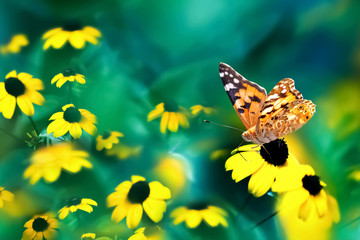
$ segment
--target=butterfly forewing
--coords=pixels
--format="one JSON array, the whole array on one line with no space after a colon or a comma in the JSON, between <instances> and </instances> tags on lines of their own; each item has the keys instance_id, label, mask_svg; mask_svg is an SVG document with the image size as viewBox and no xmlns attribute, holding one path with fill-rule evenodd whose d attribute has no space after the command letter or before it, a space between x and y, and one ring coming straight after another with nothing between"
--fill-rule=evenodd
<instances>
[{"instance_id":1,"label":"butterfly forewing","mask_svg":"<svg viewBox=\"0 0 360 240\"><path fill-rule=\"evenodd\" d=\"M248 129L257 124L261 110L266 98L266 90L257 84L250 81L246 79L227 64L220 63L219 69L219 73L224 85L224 87L231 101L234 108L241 120L245 127Z\"/></svg>"}]
</instances>

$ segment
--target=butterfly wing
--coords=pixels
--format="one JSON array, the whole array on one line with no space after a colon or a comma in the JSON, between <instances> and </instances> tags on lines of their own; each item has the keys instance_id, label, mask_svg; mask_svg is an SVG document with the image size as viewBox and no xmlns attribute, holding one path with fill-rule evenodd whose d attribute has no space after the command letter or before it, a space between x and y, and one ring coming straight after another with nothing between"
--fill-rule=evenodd
<instances>
[{"instance_id":1,"label":"butterfly wing","mask_svg":"<svg viewBox=\"0 0 360 240\"><path fill-rule=\"evenodd\" d=\"M280 81L273 89L268 96L264 104L259 117L259 121L257 125L257 129L258 135L264 138L274 140L284 136L300 128L308 121L309 121L315 112L315 106L310 100L304 100L301 93L295 89L294 80L287 78Z\"/></svg>"},{"instance_id":2,"label":"butterfly wing","mask_svg":"<svg viewBox=\"0 0 360 240\"><path fill-rule=\"evenodd\" d=\"M219 68L219 73L224 85L224 87L232 103L234 108L241 120L244 125L247 129L257 124L260 113L260 109L261 110L266 98L266 90L257 84L246 79L241 75L235 71L232 67L224 63L220 63Z\"/></svg>"}]
</instances>

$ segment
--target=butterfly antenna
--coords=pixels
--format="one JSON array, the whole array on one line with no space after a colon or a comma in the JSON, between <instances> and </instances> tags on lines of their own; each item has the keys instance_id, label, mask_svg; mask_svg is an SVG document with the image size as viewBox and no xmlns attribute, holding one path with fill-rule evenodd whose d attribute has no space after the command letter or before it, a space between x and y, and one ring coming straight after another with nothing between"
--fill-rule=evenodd
<instances>
[{"instance_id":1,"label":"butterfly antenna","mask_svg":"<svg viewBox=\"0 0 360 240\"><path fill-rule=\"evenodd\" d=\"M238 128L226 125L213 122L206 120L203 121L206 123L208 123L224 127L232 129L239 131L244 132L244 131Z\"/></svg>"}]
</instances>

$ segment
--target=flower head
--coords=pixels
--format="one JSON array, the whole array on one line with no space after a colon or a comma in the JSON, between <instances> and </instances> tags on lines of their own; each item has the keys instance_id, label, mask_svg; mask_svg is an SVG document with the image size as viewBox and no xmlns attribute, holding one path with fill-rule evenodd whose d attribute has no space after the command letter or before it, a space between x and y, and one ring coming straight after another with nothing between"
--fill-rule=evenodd
<instances>
[{"instance_id":1,"label":"flower head","mask_svg":"<svg viewBox=\"0 0 360 240\"><path fill-rule=\"evenodd\" d=\"M40 148L35 151L32 155L30 160L32 164L24 171L24 178L30 178L30 183L35 184L40 178L44 178L48 182L52 182L56 181L59 177L62 169L66 170L73 173L76 173L80 171L82 167L91 168L92 164L86 160L86 156L87 158L89 154L83 151L75 150L71 144L66 143L62 143L46 147Z\"/></svg>"},{"instance_id":2,"label":"flower head","mask_svg":"<svg viewBox=\"0 0 360 240\"><path fill-rule=\"evenodd\" d=\"M193 204L186 207L181 207L177 208L171 212L171 217L174 218L174 224L177 225L185 221L188 228L195 228L199 226L202 220L212 227L216 227L222 225L227 228L228 224L225 218L227 215L226 211L218 207L201 203Z\"/></svg>"},{"instance_id":3,"label":"flower head","mask_svg":"<svg viewBox=\"0 0 360 240\"><path fill-rule=\"evenodd\" d=\"M91 213L93 210L92 206L90 205L97 206L97 202L91 199L75 197L67 201L67 205L63 207L63 208L59 210L59 219L64 219L71 211L71 213L75 212L80 209L89 213Z\"/></svg>"},{"instance_id":4,"label":"flower head","mask_svg":"<svg viewBox=\"0 0 360 240\"><path fill-rule=\"evenodd\" d=\"M117 186L114 193L110 194L107 199L107 203L108 207L116 206L112 214L112 221L119 222L126 217L126 223L129 228L135 228L140 223L142 216L144 210L151 220L157 223L161 220L166 209L166 204L164 200L171 198L171 194L169 189L165 187L159 182L155 181L148 183L145 178L138 176L132 176L130 181L125 181Z\"/></svg>"},{"instance_id":5,"label":"flower head","mask_svg":"<svg viewBox=\"0 0 360 240\"><path fill-rule=\"evenodd\" d=\"M2 111L4 118L11 119L13 115L15 110L16 104L18 105L22 112L28 116L34 115L34 108L33 104L41 105L45 102L44 97L37 91L44 89L43 84L41 80L34 78L29 74L24 72L17 74L15 70L7 74L4 82L0 82L0 111Z\"/></svg>"},{"instance_id":6,"label":"flower head","mask_svg":"<svg viewBox=\"0 0 360 240\"><path fill-rule=\"evenodd\" d=\"M154 110L152 110L148 115L146 120L151 121L159 117L161 117L160 128L161 133L166 133L167 128L168 129L172 132L177 132L178 130L179 125L184 128L188 128L189 127L189 123L187 118L185 114L185 109L181 107L179 107L176 103L172 102L167 102L169 103L161 103L156 106Z\"/></svg>"},{"instance_id":7,"label":"flower head","mask_svg":"<svg viewBox=\"0 0 360 240\"><path fill-rule=\"evenodd\" d=\"M119 143L119 137L121 137L125 136L121 133L116 131L110 131L112 132L107 132L102 135L98 135L96 139L97 144L96 145L96 150L99 151L103 150L104 148L106 149L110 149L114 146L112 145Z\"/></svg>"},{"instance_id":8,"label":"flower head","mask_svg":"<svg viewBox=\"0 0 360 240\"><path fill-rule=\"evenodd\" d=\"M7 45L3 45L0 47L1 53L1 54L5 55L11 53L18 53L20 52L22 47L26 46L30 43L29 42L26 36L27 35L22 34L13 35L10 41Z\"/></svg>"},{"instance_id":9,"label":"flower head","mask_svg":"<svg viewBox=\"0 0 360 240\"><path fill-rule=\"evenodd\" d=\"M55 75L51 81L51 84L54 84L56 81L56 85L59 89L64 83L68 82L66 81L72 82L76 81L81 84L85 84L85 77L82 75L75 72L75 71L71 69L67 69L63 71L63 72L56 75Z\"/></svg>"},{"instance_id":10,"label":"flower head","mask_svg":"<svg viewBox=\"0 0 360 240\"><path fill-rule=\"evenodd\" d=\"M150 226L146 227L143 227L136 230L134 235L133 235L127 240L159 240L164 239L164 231L158 226Z\"/></svg>"},{"instance_id":11,"label":"flower head","mask_svg":"<svg viewBox=\"0 0 360 240\"><path fill-rule=\"evenodd\" d=\"M72 104L68 104L62 107L63 112L58 112L52 115L49 120L54 120L47 126L47 133L49 134L53 132L54 137L59 137L65 135L68 131L72 137L76 139L81 137L82 133L82 129L93 136L97 130L94 124L96 123L96 117L87 110L83 109L78 109Z\"/></svg>"},{"instance_id":12,"label":"flower head","mask_svg":"<svg viewBox=\"0 0 360 240\"><path fill-rule=\"evenodd\" d=\"M285 168L289 166L297 163L297 162L293 155L288 153L288 149L284 140L279 139L265 144L260 148L253 144L242 146L233 151L234 154L226 161L225 167L227 171L232 170L232 177L237 183L250 175L251 176L248 187L250 193L257 197L264 195L271 187L275 180L279 169Z\"/></svg>"},{"instance_id":13,"label":"flower head","mask_svg":"<svg viewBox=\"0 0 360 240\"><path fill-rule=\"evenodd\" d=\"M4 191L4 187L0 187L0 208L2 208L4 204L4 201L13 201L14 197L14 194L9 191L5 190Z\"/></svg>"},{"instance_id":14,"label":"flower head","mask_svg":"<svg viewBox=\"0 0 360 240\"><path fill-rule=\"evenodd\" d=\"M95 233L86 233L81 236L81 240L90 240L95 239L96 235Z\"/></svg>"},{"instance_id":15,"label":"flower head","mask_svg":"<svg viewBox=\"0 0 360 240\"><path fill-rule=\"evenodd\" d=\"M328 197L323 188L327 185L324 182L320 181L320 177L316 176L314 171L309 165L295 165L286 169L282 169L278 172L275 183L272 186L272 191L280 193L284 193L283 200L282 199L281 209L294 208L298 210L298 217L306 222L312 215L316 215L320 218L324 216L328 211ZM338 223L340 217L338 210L331 209L330 211L334 213L333 220Z\"/></svg>"},{"instance_id":16,"label":"flower head","mask_svg":"<svg viewBox=\"0 0 360 240\"><path fill-rule=\"evenodd\" d=\"M35 240L33 239L40 240L44 239L48 240L55 239L57 235L57 231L55 229L59 228L58 227L58 221L55 219L47 215L38 215L36 216L35 216L30 220L25 223L24 227L27 228L24 232L22 238L22 240Z\"/></svg>"},{"instance_id":17,"label":"flower head","mask_svg":"<svg viewBox=\"0 0 360 240\"><path fill-rule=\"evenodd\" d=\"M61 27L52 29L46 32L42 37L45 41L43 48L45 50L51 46L56 49L60 48L68 41L74 48L79 49L83 48L86 42L89 42L95 45L99 43L97 38L101 37L101 34L96 28L89 26L82 27L76 24L74 24L65 27Z\"/></svg>"},{"instance_id":18,"label":"flower head","mask_svg":"<svg viewBox=\"0 0 360 240\"><path fill-rule=\"evenodd\" d=\"M190 108L191 109L191 113L194 115L198 115L200 112L204 112L206 114L211 114L216 110L214 109L209 107L205 107L201 105L195 105Z\"/></svg>"}]
</instances>

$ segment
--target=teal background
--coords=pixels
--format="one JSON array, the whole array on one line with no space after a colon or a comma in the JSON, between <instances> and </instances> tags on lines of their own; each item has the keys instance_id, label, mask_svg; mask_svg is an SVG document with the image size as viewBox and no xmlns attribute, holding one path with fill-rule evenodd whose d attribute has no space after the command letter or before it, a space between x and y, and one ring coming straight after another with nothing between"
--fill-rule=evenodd
<instances>
[{"instance_id":1,"label":"teal background","mask_svg":"<svg viewBox=\"0 0 360 240\"><path fill-rule=\"evenodd\" d=\"M81 214L83 221L80 229L75 220L63 223L59 239L79 239L82 233L95 231L99 235L126 239L134 232L125 228L124 221L114 225L109 221L112 209L106 208L105 198L120 183L134 174L142 175L151 181L157 177L152 170L158 163L159 154L171 152L183 155L187 160L186 174L190 177L184 191L170 202L162 224L172 239L240 239L281 239L285 237L276 216L253 230L248 229L274 212L275 198L268 195L253 199L241 210L247 196L247 179L235 185L230 173L225 173L224 164L226 157L211 162L208 157L212 151L220 149L232 150L242 142L241 132L202 123L204 119L243 128L228 99L218 74L218 62L228 63L247 78L270 90L281 78L290 77L296 81L296 86L306 99L311 99L317 106L317 113L306 126L294 134L303 144L312 161L299 159L300 162L309 162L328 185L327 190L338 199L342 217L341 222L333 228L333 239L357 239L360 221L348 224L360 216L360 198L359 183L347 178L352 169L359 169L359 111L360 23L359 18L360 2L355 0L291 1L237 1L233 0L133 1L77 1L3 0L0 4L0 43L5 45L14 34L25 33L31 42L20 54L0 56L0 76L4 77L10 71L26 72L43 80L46 89L42 92L47 102L42 106L35 106L34 120L41 131L47 128L49 117L70 101L66 87L59 89L50 84L52 77L69 67L86 76L86 85L75 85L74 102L77 107L87 109L98 117L98 133L115 130L125 133L123 142L131 146L142 146L141 155L122 161L95 152L95 139L85 133L78 142L78 147L90 152L94 170L83 170L77 174L63 173L57 182L48 185L41 180L34 187L21 177L29 163L30 149L22 142L14 140L0 131L0 185L13 192L21 191L29 196L33 211L13 218L0 208L0 239L21 239L24 223L37 212L58 211L63 205L65 200L74 196L90 197L100 204L92 214ZM178 206L200 200L206 201L230 211L229 228L211 229L203 224L198 230L187 230L184 225L172 226L168 213ZM201 115L190 120L190 128L163 136L159 130L159 120L147 122L147 115L158 103L172 100L186 108L199 104L215 108L217 113L210 116ZM41 36L49 29L63 25L70 21L77 21L101 30L102 37L98 45L87 44L83 50L75 50L68 44L59 50L42 50L43 43ZM23 139L33 129L25 115L10 120L0 117L0 127ZM334 118L339 119L335 124L331 123Z\"/></svg>"}]
</instances>

